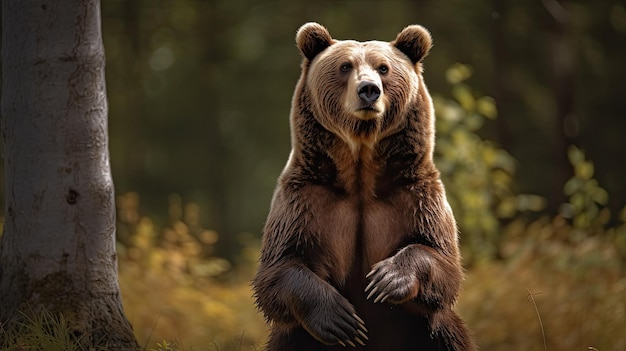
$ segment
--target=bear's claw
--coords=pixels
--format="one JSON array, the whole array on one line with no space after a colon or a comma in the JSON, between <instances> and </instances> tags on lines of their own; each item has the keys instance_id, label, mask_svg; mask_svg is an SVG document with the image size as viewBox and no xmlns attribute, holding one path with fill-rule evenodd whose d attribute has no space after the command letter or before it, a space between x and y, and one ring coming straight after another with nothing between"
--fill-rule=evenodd
<instances>
[{"instance_id":1,"label":"bear's claw","mask_svg":"<svg viewBox=\"0 0 626 351\"><path fill-rule=\"evenodd\" d=\"M417 295L418 286L418 282L414 272L403 269L395 263L393 256L374 265L371 271L367 274L366 278L371 279L365 290L368 300L374 298L373 302L376 303L388 301L392 303L401 303L413 298Z\"/></svg>"},{"instance_id":2,"label":"bear's claw","mask_svg":"<svg viewBox=\"0 0 626 351\"><path fill-rule=\"evenodd\" d=\"M367 331L364 321L355 313L354 308L347 300L340 296L332 303L326 303L318 306L321 310L317 309L302 320L303 325L308 332L319 341L327 345L338 344L345 347L356 347L357 344L364 345L363 339L368 340L366 335Z\"/></svg>"}]
</instances>

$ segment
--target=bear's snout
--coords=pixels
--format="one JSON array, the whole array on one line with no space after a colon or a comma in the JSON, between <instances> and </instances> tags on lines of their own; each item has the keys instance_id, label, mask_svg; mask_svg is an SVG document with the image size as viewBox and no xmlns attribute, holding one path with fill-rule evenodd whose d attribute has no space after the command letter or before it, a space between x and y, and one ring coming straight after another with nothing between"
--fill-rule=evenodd
<instances>
[{"instance_id":1,"label":"bear's snout","mask_svg":"<svg viewBox=\"0 0 626 351\"><path fill-rule=\"evenodd\" d=\"M377 101L380 96L381 92L380 88L376 83L369 81L364 81L357 85L357 93L361 101L366 104L370 105Z\"/></svg>"}]
</instances>

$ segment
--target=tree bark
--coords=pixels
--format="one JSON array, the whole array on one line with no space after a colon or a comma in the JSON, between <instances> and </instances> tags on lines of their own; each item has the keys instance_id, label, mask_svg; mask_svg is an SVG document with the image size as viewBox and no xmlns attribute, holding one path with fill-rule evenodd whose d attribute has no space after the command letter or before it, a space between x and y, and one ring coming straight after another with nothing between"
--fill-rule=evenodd
<instances>
[{"instance_id":1,"label":"tree bark","mask_svg":"<svg viewBox=\"0 0 626 351\"><path fill-rule=\"evenodd\" d=\"M506 0L493 0L492 5L495 17L492 21L491 28L494 66L493 83L494 98L499 106L509 106L511 94L508 81L507 63L510 62L509 48L507 46L507 40L505 37L504 23L508 8ZM507 119L499 117L495 120L497 140L502 149L509 150L513 141Z\"/></svg>"},{"instance_id":2,"label":"tree bark","mask_svg":"<svg viewBox=\"0 0 626 351\"><path fill-rule=\"evenodd\" d=\"M0 246L0 323L7 323L20 315L18 311L35 314L45 310L54 314L62 313L76 336L89 346L119 350L138 350L138 345L123 311L117 278L117 262L115 246L115 222L114 191L109 162L107 124L107 106L104 71L105 57L101 34L100 0L7 0L2 2L2 135L4 144L6 181L5 224Z\"/></svg>"},{"instance_id":3,"label":"tree bark","mask_svg":"<svg viewBox=\"0 0 626 351\"><path fill-rule=\"evenodd\" d=\"M574 114L575 88L575 65L570 37L571 25L569 15L565 6L567 1L561 0L542 0L547 13L546 20L549 35L547 39L549 50L552 79L551 83L556 104L556 118L552 157L555 171L552 180L553 184L551 193L548 200L548 210L552 213L558 213L559 206L568 200L563 191L564 184L574 174L567 155L568 146L575 144L577 133L577 120Z\"/></svg>"}]
</instances>

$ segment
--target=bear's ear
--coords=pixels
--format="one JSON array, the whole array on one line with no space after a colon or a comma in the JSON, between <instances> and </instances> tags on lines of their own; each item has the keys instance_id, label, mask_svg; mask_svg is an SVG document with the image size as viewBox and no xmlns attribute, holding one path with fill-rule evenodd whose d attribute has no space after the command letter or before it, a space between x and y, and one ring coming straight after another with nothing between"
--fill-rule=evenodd
<instances>
[{"instance_id":1,"label":"bear's ear","mask_svg":"<svg viewBox=\"0 0 626 351\"><path fill-rule=\"evenodd\" d=\"M410 25L405 28L398 34L396 38L391 44L408 56L411 61L415 64L421 62L428 54L432 46L432 38L428 30L421 26L417 25Z\"/></svg>"},{"instance_id":2,"label":"bear's ear","mask_svg":"<svg viewBox=\"0 0 626 351\"><path fill-rule=\"evenodd\" d=\"M314 22L310 22L301 26L297 32L296 37L296 43L303 56L309 60L311 60L322 51L334 43L334 41L326 28L319 24Z\"/></svg>"}]
</instances>

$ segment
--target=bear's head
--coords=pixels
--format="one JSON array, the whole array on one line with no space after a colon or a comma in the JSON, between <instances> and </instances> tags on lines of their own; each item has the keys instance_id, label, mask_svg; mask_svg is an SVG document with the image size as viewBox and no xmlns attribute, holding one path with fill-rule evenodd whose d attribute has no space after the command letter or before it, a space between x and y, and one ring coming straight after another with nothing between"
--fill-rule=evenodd
<instances>
[{"instance_id":1,"label":"bear's head","mask_svg":"<svg viewBox=\"0 0 626 351\"><path fill-rule=\"evenodd\" d=\"M340 137L351 145L373 142L399 129L405 122L410 111L425 97L430 100L421 76L421 62L431 49L432 41L429 31L418 25L412 25L404 28L392 42L373 41L361 42L350 40L339 40L333 39L326 28L316 23L307 23L298 30L296 37L296 43L303 57L301 81L299 85L307 99L306 105L310 105L311 112L323 127Z\"/></svg>"}]
</instances>

